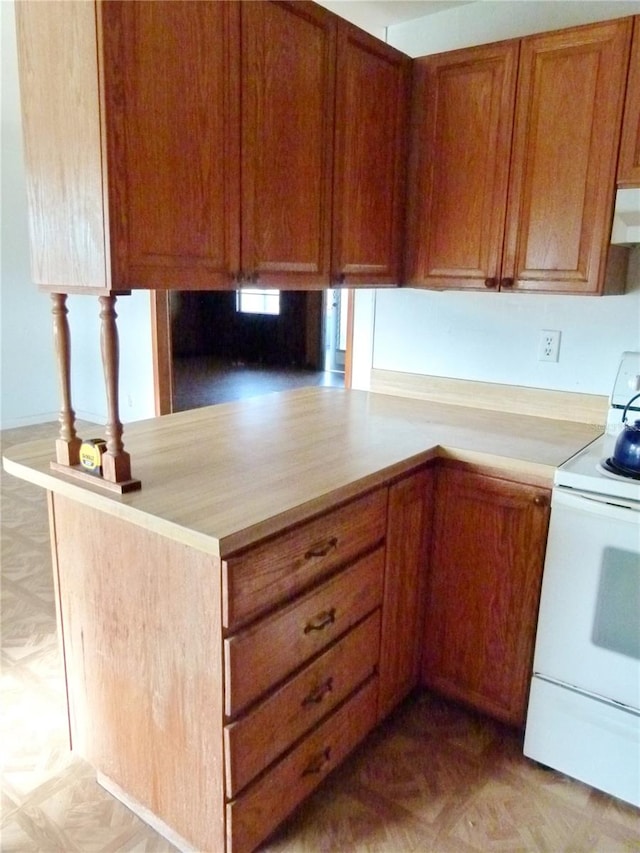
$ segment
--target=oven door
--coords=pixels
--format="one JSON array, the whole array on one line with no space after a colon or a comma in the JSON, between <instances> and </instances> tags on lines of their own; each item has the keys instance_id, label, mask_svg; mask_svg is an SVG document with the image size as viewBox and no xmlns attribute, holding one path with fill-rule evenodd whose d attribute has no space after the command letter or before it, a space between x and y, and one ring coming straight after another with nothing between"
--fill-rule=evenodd
<instances>
[{"instance_id":1,"label":"oven door","mask_svg":"<svg viewBox=\"0 0 640 853\"><path fill-rule=\"evenodd\" d=\"M640 709L640 508L636 505L598 495L567 490L557 487L553 490L552 506L534 658L534 674L634 709Z\"/></svg>"}]
</instances>

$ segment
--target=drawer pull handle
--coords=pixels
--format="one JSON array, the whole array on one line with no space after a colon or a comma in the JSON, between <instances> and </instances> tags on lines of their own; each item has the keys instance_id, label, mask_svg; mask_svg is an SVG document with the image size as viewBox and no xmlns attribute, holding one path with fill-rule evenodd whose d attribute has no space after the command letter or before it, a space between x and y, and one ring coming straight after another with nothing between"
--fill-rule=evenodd
<instances>
[{"instance_id":1,"label":"drawer pull handle","mask_svg":"<svg viewBox=\"0 0 640 853\"><path fill-rule=\"evenodd\" d=\"M314 775L320 773L331 760L331 747L327 747L320 753L313 757L307 766L302 772L301 776Z\"/></svg>"},{"instance_id":2,"label":"drawer pull handle","mask_svg":"<svg viewBox=\"0 0 640 853\"><path fill-rule=\"evenodd\" d=\"M305 559L310 559L316 557L326 556L329 552L337 546L338 542L338 537L334 537L311 547L305 554Z\"/></svg>"},{"instance_id":3,"label":"drawer pull handle","mask_svg":"<svg viewBox=\"0 0 640 853\"><path fill-rule=\"evenodd\" d=\"M323 701L326 695L333 691L333 678L329 677L325 682L310 692L302 701L302 707L306 707L310 705L316 705Z\"/></svg>"},{"instance_id":4,"label":"drawer pull handle","mask_svg":"<svg viewBox=\"0 0 640 853\"><path fill-rule=\"evenodd\" d=\"M332 624L335 622L336 612L335 608L330 608L332 609L320 613L312 620L305 625L304 634L308 634L314 631L319 631Z\"/></svg>"}]
</instances>

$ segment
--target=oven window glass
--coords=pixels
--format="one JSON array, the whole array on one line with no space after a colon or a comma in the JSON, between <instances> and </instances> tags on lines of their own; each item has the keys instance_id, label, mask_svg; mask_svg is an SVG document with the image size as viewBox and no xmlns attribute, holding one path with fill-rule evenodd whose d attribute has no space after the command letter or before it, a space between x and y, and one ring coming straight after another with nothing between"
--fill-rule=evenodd
<instances>
[{"instance_id":1,"label":"oven window glass","mask_svg":"<svg viewBox=\"0 0 640 853\"><path fill-rule=\"evenodd\" d=\"M640 660L640 554L611 547L606 547L603 552L592 640L595 645Z\"/></svg>"}]
</instances>

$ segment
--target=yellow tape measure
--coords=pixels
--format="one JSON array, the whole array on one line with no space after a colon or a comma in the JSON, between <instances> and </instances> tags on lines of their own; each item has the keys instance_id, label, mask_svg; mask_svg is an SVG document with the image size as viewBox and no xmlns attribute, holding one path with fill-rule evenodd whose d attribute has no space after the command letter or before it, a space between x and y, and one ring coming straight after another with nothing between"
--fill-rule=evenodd
<instances>
[{"instance_id":1,"label":"yellow tape measure","mask_svg":"<svg viewBox=\"0 0 640 853\"><path fill-rule=\"evenodd\" d=\"M102 475L102 466L101 462L102 456L106 448L106 440L99 438L84 440L80 448L80 464L86 470L97 475Z\"/></svg>"}]
</instances>

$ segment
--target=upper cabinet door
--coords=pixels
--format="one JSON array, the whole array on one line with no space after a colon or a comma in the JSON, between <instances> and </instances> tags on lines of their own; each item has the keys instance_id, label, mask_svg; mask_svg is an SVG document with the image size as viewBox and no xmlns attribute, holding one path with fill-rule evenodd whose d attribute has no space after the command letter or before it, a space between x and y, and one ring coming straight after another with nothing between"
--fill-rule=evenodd
<instances>
[{"instance_id":1,"label":"upper cabinet door","mask_svg":"<svg viewBox=\"0 0 640 853\"><path fill-rule=\"evenodd\" d=\"M341 21L338 26L335 136L336 141L333 210L332 283L399 284L401 277L403 242L404 200L411 61L408 57L359 29Z\"/></svg>"},{"instance_id":2,"label":"upper cabinet door","mask_svg":"<svg viewBox=\"0 0 640 853\"><path fill-rule=\"evenodd\" d=\"M622 187L640 187L640 16L636 16L635 20L624 115L618 174L618 185Z\"/></svg>"},{"instance_id":3,"label":"upper cabinet door","mask_svg":"<svg viewBox=\"0 0 640 853\"><path fill-rule=\"evenodd\" d=\"M283 287L308 286L327 286L330 278L330 258L335 72L336 17L321 7L305 2L257 2L245 0L241 3L243 40L242 55L242 272L244 280Z\"/></svg>"},{"instance_id":4,"label":"upper cabinet door","mask_svg":"<svg viewBox=\"0 0 640 853\"><path fill-rule=\"evenodd\" d=\"M526 38L522 42L507 217L507 225L502 275L515 289L587 293L601 293L610 232L615 186L615 177L632 21L628 18Z\"/></svg>"},{"instance_id":5,"label":"upper cabinet door","mask_svg":"<svg viewBox=\"0 0 640 853\"><path fill-rule=\"evenodd\" d=\"M508 41L420 58L414 61L414 76L412 157L409 180L409 207L406 282L432 287L481 288L497 286L502 253L519 41Z\"/></svg>"},{"instance_id":6,"label":"upper cabinet door","mask_svg":"<svg viewBox=\"0 0 640 853\"><path fill-rule=\"evenodd\" d=\"M109 1L99 4L104 47L105 100L109 172L109 199L115 279L120 286L157 288L168 287L208 287L226 285L239 263L239 3L117 2Z\"/></svg>"}]
</instances>

